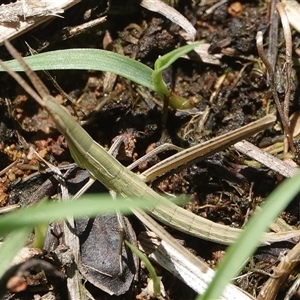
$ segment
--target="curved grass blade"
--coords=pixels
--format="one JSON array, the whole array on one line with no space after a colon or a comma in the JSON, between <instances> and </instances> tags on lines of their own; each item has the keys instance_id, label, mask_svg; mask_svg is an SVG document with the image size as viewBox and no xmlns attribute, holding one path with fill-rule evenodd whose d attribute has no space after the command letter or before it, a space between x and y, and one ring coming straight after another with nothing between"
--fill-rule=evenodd
<instances>
[{"instance_id":1,"label":"curved grass blade","mask_svg":"<svg viewBox=\"0 0 300 300\"><path fill-rule=\"evenodd\" d=\"M52 51L34 55L24 58L25 62L35 71L76 69L77 70L89 70L106 71L114 73L130 80L138 84L153 90L158 94L162 100L165 96L169 97L170 106L179 109L187 109L192 107L188 100L176 95L169 90L162 78L162 72L176 60L183 55L194 49L200 43L192 43L194 44L184 46L172 51L157 59L155 63L155 72L149 67L137 61L123 55L109 51L97 49L72 49ZM24 71L15 60L5 62L13 71ZM5 70L0 67L0 72Z\"/></svg>"},{"instance_id":2,"label":"curved grass blade","mask_svg":"<svg viewBox=\"0 0 300 300\"><path fill-rule=\"evenodd\" d=\"M35 71L46 70L87 70L108 71L129 79L138 84L154 90L154 86L152 82L152 74L153 70L149 67L137 61L125 56L110 51L95 49L83 49L72 49L52 51L38 54L24 58L25 62ZM5 62L13 71L24 71L14 59L9 61ZM0 71L4 71L1 67Z\"/></svg>"},{"instance_id":3,"label":"curved grass blade","mask_svg":"<svg viewBox=\"0 0 300 300\"><path fill-rule=\"evenodd\" d=\"M179 58L185 54L191 51L200 44L201 44L201 42L197 42L192 44L181 47L170 52L162 56L156 60L153 73L152 74L152 79L154 87L154 90L158 93L160 97L164 97L162 96L171 94L166 84L163 80L162 76L162 72L167 68L174 62Z\"/></svg>"},{"instance_id":4,"label":"curved grass blade","mask_svg":"<svg viewBox=\"0 0 300 300\"><path fill-rule=\"evenodd\" d=\"M138 256L141 261L143 261L146 267L153 282L153 288L155 297L161 296L159 295L161 294L160 287L160 279L157 275L153 266L149 260L147 256L138 249L136 247L126 240L125 239L125 243L131 250L133 252Z\"/></svg>"}]
</instances>

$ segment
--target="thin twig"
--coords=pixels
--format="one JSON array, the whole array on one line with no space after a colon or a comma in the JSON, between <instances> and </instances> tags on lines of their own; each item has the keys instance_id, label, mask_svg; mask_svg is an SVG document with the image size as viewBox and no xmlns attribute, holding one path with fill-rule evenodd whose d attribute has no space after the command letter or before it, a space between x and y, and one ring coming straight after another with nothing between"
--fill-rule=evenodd
<instances>
[{"instance_id":1,"label":"thin twig","mask_svg":"<svg viewBox=\"0 0 300 300\"><path fill-rule=\"evenodd\" d=\"M291 91L290 82L291 78L292 56L292 39L291 30L289 24L289 23L285 9L285 5L283 3L279 3L276 7L281 19L284 34L286 45L286 58L285 67L286 71L285 90L285 95L284 99L283 110L285 117L286 120L290 119L289 118L289 108ZM288 145L285 141L285 146L284 153L288 153ZM291 149L293 149L292 146Z\"/></svg>"},{"instance_id":2,"label":"thin twig","mask_svg":"<svg viewBox=\"0 0 300 300\"><path fill-rule=\"evenodd\" d=\"M288 140L289 145L292 151L295 152L295 148L293 143L291 134L290 133L288 119L285 118L285 115L280 103L275 84L275 78L274 71L267 57L264 52L263 47L263 33L259 30L256 37L257 48L259 56L266 67L269 74L271 91L282 123L285 134Z\"/></svg>"}]
</instances>

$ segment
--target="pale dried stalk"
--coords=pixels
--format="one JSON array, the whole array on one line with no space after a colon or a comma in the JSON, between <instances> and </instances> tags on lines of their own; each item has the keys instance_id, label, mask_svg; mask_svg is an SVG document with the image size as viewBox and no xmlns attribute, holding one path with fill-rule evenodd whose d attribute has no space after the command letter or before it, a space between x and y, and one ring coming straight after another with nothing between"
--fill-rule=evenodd
<instances>
[{"instance_id":1,"label":"pale dried stalk","mask_svg":"<svg viewBox=\"0 0 300 300\"><path fill-rule=\"evenodd\" d=\"M285 7L285 9L289 22L289 24L299 32L300 32L300 21L299 23L300 17L300 6L298 2L294 0L283 0L280 2L284 3Z\"/></svg>"},{"instance_id":2,"label":"pale dried stalk","mask_svg":"<svg viewBox=\"0 0 300 300\"><path fill-rule=\"evenodd\" d=\"M173 22L181 27L187 32L188 36L188 40L194 40L196 35L196 31L194 27L192 25L185 17L172 7L171 7L162 1L158 0L142 0L140 3L141 6L151 11L156 12L164 16Z\"/></svg>"},{"instance_id":3,"label":"pale dried stalk","mask_svg":"<svg viewBox=\"0 0 300 300\"><path fill-rule=\"evenodd\" d=\"M10 40L19 36L30 30L54 17L56 12L62 13L69 8L76 4L80 2L80 0L64 0L54 1L50 0L28 1L26 2L26 6L23 5L24 1L17 1L17 2L0 6L0 46L6 40ZM8 10L10 13L10 17L13 22L5 22L4 16L8 14ZM2 22L1 20L2 15Z\"/></svg>"},{"instance_id":4,"label":"pale dried stalk","mask_svg":"<svg viewBox=\"0 0 300 300\"><path fill-rule=\"evenodd\" d=\"M286 280L292 271L296 266L299 262L300 250L300 242L294 248L289 251L286 255L281 258L281 261L278 266L273 269L273 275L275 276L270 277L261 290L258 296L257 300L270 300L275 299L280 287Z\"/></svg>"},{"instance_id":5,"label":"pale dried stalk","mask_svg":"<svg viewBox=\"0 0 300 300\"><path fill-rule=\"evenodd\" d=\"M262 150L254 145L250 143L245 140L244 140L234 144L234 148L271 169L286 177L291 177L295 175L299 170L298 168L294 167L293 167L285 162L282 161L270 154Z\"/></svg>"},{"instance_id":6,"label":"pale dried stalk","mask_svg":"<svg viewBox=\"0 0 300 300\"><path fill-rule=\"evenodd\" d=\"M213 270L209 268L202 270L198 268L183 255L171 246L165 240L160 241L154 233L150 232L140 234L139 239L143 251L146 252L151 260L159 264L185 283L200 295L204 293L215 274ZM223 300L253 300L254 298L237 287L231 284L229 284L224 291L220 299Z\"/></svg>"}]
</instances>

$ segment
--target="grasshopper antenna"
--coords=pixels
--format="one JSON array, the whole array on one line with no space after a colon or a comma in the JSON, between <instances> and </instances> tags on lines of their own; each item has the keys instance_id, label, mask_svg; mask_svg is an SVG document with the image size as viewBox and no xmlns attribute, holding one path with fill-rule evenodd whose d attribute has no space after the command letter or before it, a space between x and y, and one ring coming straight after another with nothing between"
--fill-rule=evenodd
<instances>
[{"instance_id":1,"label":"grasshopper antenna","mask_svg":"<svg viewBox=\"0 0 300 300\"><path fill-rule=\"evenodd\" d=\"M0 61L0 65L10 76L14 78L25 91L32 97L41 105L44 106L44 104L41 98L27 83L21 76L12 70L1 60Z\"/></svg>"},{"instance_id":2,"label":"grasshopper antenna","mask_svg":"<svg viewBox=\"0 0 300 300\"><path fill-rule=\"evenodd\" d=\"M43 98L48 95L49 95L49 91L40 79L36 74L27 64L23 59L16 49L12 46L10 42L6 41L4 41L4 43L7 49L12 56L14 58L15 58L23 69L35 88L38 92L38 93L31 88L27 82L18 74L12 70L1 60L0 59L0 64L2 68L6 71L23 87L26 92L30 95L43 107L44 107L44 103L42 99Z\"/></svg>"}]
</instances>

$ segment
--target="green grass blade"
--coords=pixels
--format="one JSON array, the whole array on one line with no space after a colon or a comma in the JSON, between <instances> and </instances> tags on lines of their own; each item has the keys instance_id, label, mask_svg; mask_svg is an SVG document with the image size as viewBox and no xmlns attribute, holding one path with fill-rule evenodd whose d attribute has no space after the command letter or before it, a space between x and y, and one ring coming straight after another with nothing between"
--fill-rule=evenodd
<instances>
[{"instance_id":1,"label":"green grass blade","mask_svg":"<svg viewBox=\"0 0 300 300\"><path fill-rule=\"evenodd\" d=\"M144 198L143 201L123 201L112 201L109 195L85 195L78 200L70 202L47 202L6 214L0 218L0 236L1 236L14 230L26 227L32 228L36 226L51 222L54 220L61 220L71 215L75 218L86 216L94 217L102 213L106 213L118 209L123 213L127 214L131 213L129 206L134 207L146 208L153 207L157 201L148 201Z\"/></svg>"},{"instance_id":2,"label":"green grass blade","mask_svg":"<svg viewBox=\"0 0 300 300\"><path fill-rule=\"evenodd\" d=\"M162 56L156 60L154 69L156 73L157 72L161 72L161 71L166 69L167 68L179 58L187 53L191 51L202 43L203 42L196 42L191 44L183 46L172 51Z\"/></svg>"},{"instance_id":3,"label":"green grass blade","mask_svg":"<svg viewBox=\"0 0 300 300\"><path fill-rule=\"evenodd\" d=\"M173 108L182 109L192 108L192 105L185 99L177 96L170 91L162 78L162 72L176 60L183 55L195 48L199 43L194 44L183 46L157 59L155 66L156 70L154 71L149 67L137 61L123 55L109 51L97 49L70 49L47 52L30 56L24 58L25 62L35 71L58 70L69 70L67 69L107 71L114 73L130 80L138 84L155 91L162 100L166 96L170 96L170 104ZM24 71L15 60L5 62L7 66L16 71ZM0 72L4 71L0 66Z\"/></svg>"},{"instance_id":4,"label":"green grass blade","mask_svg":"<svg viewBox=\"0 0 300 300\"><path fill-rule=\"evenodd\" d=\"M21 229L20 229L9 234L0 248L0 255L1 259L0 264L0 279L4 273L8 268L12 261L19 251L25 244L31 231L31 228L26 227Z\"/></svg>"},{"instance_id":5,"label":"green grass blade","mask_svg":"<svg viewBox=\"0 0 300 300\"><path fill-rule=\"evenodd\" d=\"M171 93L170 92L165 82L163 81L162 76L162 72L167 68L174 62L179 58L185 54L191 51L200 44L201 44L201 42L197 42L192 44L181 47L170 52L162 56L156 60L154 70L152 74L152 79L154 87L154 89L159 95L161 97L164 95L168 95Z\"/></svg>"},{"instance_id":6,"label":"green grass blade","mask_svg":"<svg viewBox=\"0 0 300 300\"><path fill-rule=\"evenodd\" d=\"M266 231L269 225L284 209L292 200L296 196L300 189L300 171L293 178L287 179L273 192L267 197L266 202L262 205L262 209L253 216L250 219L244 231L233 245L228 248L225 256L219 265L216 274L208 288L203 296L196 298L200 300L219 299L225 287L231 280L238 273L245 262L254 252L258 246L262 233Z\"/></svg>"},{"instance_id":7,"label":"green grass blade","mask_svg":"<svg viewBox=\"0 0 300 300\"><path fill-rule=\"evenodd\" d=\"M44 70L87 70L108 71L129 79L138 84L154 90L154 87L152 83L152 74L153 70L149 67L137 61L125 56L110 51L95 49L68 49L66 50L59 50L38 54L24 58L25 62L35 71ZM14 71L24 71L14 59L5 63ZM4 71L1 67L0 71Z\"/></svg>"},{"instance_id":8,"label":"green grass blade","mask_svg":"<svg viewBox=\"0 0 300 300\"><path fill-rule=\"evenodd\" d=\"M159 295L161 294L160 287L160 279L157 275L153 266L146 255L143 253L133 245L126 240L125 239L125 243L131 250L131 251L137 255L141 261L143 261L146 267L153 282L153 289L155 297L161 296Z\"/></svg>"},{"instance_id":9,"label":"green grass blade","mask_svg":"<svg viewBox=\"0 0 300 300\"><path fill-rule=\"evenodd\" d=\"M124 213L131 213L129 206L144 208L154 205L156 201L147 201L145 198L144 201L117 201L113 201L108 193L107 195L88 195L82 196L78 201L62 202L49 202L43 201L36 205L6 214L0 218L0 236L2 236L9 232L9 234L1 245L0 250L0 278L8 268L11 262L18 252L25 244L30 233L34 227L45 225L55 220L59 220L64 219L68 216L72 215L76 218L88 216L93 217L102 213L115 212L115 208Z\"/></svg>"}]
</instances>

